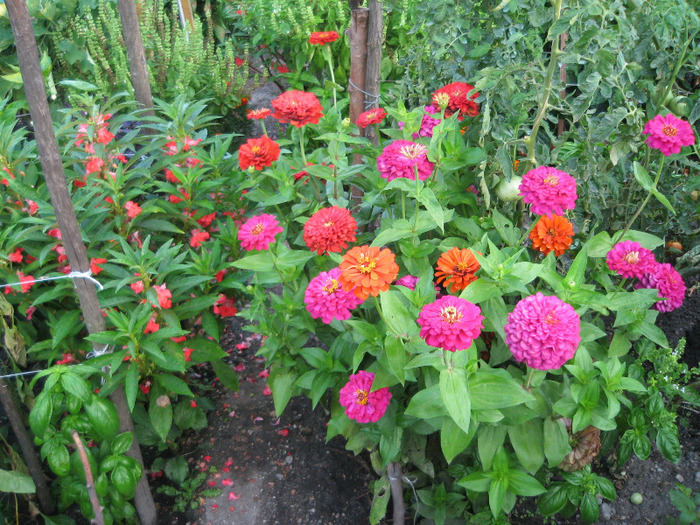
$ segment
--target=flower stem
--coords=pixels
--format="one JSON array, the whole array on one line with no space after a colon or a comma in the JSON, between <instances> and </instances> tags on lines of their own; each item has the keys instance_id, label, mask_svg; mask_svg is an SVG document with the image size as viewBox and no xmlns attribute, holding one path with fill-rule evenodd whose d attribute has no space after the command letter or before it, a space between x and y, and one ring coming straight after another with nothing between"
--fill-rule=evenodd
<instances>
[{"instance_id":1,"label":"flower stem","mask_svg":"<svg viewBox=\"0 0 700 525\"><path fill-rule=\"evenodd\" d=\"M330 71L331 80L334 85L332 89L333 89L333 94L334 108L337 104L337 97L335 85L335 80L333 64L332 55L330 51L330 47L325 47L324 45L323 52L324 56L328 63Z\"/></svg>"},{"instance_id":2,"label":"flower stem","mask_svg":"<svg viewBox=\"0 0 700 525\"><path fill-rule=\"evenodd\" d=\"M646 196L644 200L633 216L628 223L622 232L621 235L617 236L617 241L621 240L627 232L630 229L634 222L646 206L648 203L654 191L656 190L665 161L665 156L662 156L656 176L652 186Z\"/></svg>"},{"instance_id":3,"label":"flower stem","mask_svg":"<svg viewBox=\"0 0 700 525\"><path fill-rule=\"evenodd\" d=\"M306 169L307 163L304 146L304 132L305 128L303 126L299 128L299 133L300 149L303 165L302 169ZM314 175L309 172L309 178L311 181L319 203L321 203L323 200Z\"/></svg>"},{"instance_id":4,"label":"flower stem","mask_svg":"<svg viewBox=\"0 0 700 525\"><path fill-rule=\"evenodd\" d=\"M263 132L265 136L269 136L265 126L264 119L261 119L260 122Z\"/></svg>"},{"instance_id":5,"label":"flower stem","mask_svg":"<svg viewBox=\"0 0 700 525\"><path fill-rule=\"evenodd\" d=\"M452 370L454 367L454 356L452 352L443 349L443 361L445 365L448 370Z\"/></svg>"},{"instance_id":6,"label":"flower stem","mask_svg":"<svg viewBox=\"0 0 700 525\"><path fill-rule=\"evenodd\" d=\"M417 230L417 226L418 218L420 207L420 202L418 198L420 194L420 180L418 174L418 170L417 165L414 165L414 172L416 184L416 207L415 211L413 227L412 231L415 233Z\"/></svg>"},{"instance_id":7,"label":"flower stem","mask_svg":"<svg viewBox=\"0 0 700 525\"><path fill-rule=\"evenodd\" d=\"M524 162L527 163L527 168L533 168L536 164L536 141L538 132L541 124L549 105L549 100L552 89L552 83L557 64L558 56L560 52L559 47L559 35L552 37L550 57L550 61L544 82L544 89L530 135L525 140L527 147L527 157ZM554 10L554 15L553 24L557 22L561 15L562 4L563 0L553 0Z\"/></svg>"},{"instance_id":8,"label":"flower stem","mask_svg":"<svg viewBox=\"0 0 700 525\"><path fill-rule=\"evenodd\" d=\"M373 296L375 306L380 317L383 322L388 326L388 325L384 316L377 296Z\"/></svg>"},{"instance_id":9,"label":"flower stem","mask_svg":"<svg viewBox=\"0 0 700 525\"><path fill-rule=\"evenodd\" d=\"M534 368L527 367L527 372L526 383L524 387L525 389L529 391L531 386L532 380L535 372Z\"/></svg>"}]
</instances>

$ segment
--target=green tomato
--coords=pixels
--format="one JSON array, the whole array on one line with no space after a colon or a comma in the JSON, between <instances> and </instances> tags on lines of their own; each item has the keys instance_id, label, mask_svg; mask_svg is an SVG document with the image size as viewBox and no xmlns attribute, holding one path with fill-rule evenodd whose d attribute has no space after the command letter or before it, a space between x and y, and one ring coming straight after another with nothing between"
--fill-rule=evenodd
<instances>
[{"instance_id":1,"label":"green tomato","mask_svg":"<svg viewBox=\"0 0 700 525\"><path fill-rule=\"evenodd\" d=\"M630 502L635 505L640 505L643 500L643 496L638 492L634 492L630 497Z\"/></svg>"},{"instance_id":2,"label":"green tomato","mask_svg":"<svg viewBox=\"0 0 700 525\"><path fill-rule=\"evenodd\" d=\"M496 194L500 200L507 202L513 202L522 199L522 197L518 195L520 186L522 179L520 176L513 176L510 181L503 179L496 188Z\"/></svg>"}]
</instances>

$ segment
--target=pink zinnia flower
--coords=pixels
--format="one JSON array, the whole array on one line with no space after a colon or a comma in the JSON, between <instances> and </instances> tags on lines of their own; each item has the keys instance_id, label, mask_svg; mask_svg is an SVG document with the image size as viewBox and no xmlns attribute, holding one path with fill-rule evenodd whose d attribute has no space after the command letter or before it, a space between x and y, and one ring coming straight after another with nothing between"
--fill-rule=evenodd
<instances>
[{"instance_id":1,"label":"pink zinnia flower","mask_svg":"<svg viewBox=\"0 0 700 525\"><path fill-rule=\"evenodd\" d=\"M472 344L473 340L479 337L483 326L482 322L484 318L479 307L463 299L452 296L445 296L425 306L421 309L417 322L421 327L420 335L428 345L453 352L469 348Z\"/></svg>"},{"instance_id":2,"label":"pink zinnia flower","mask_svg":"<svg viewBox=\"0 0 700 525\"><path fill-rule=\"evenodd\" d=\"M648 134L646 142L651 148L658 149L666 156L679 153L682 147L694 144L695 140L694 133L689 123L676 117L670 113L664 116L658 115L646 123L642 134Z\"/></svg>"},{"instance_id":3,"label":"pink zinnia flower","mask_svg":"<svg viewBox=\"0 0 700 525\"><path fill-rule=\"evenodd\" d=\"M241 247L248 251L254 250L267 250L270 243L274 241L276 234L282 232L283 228L279 226L278 222L274 216L270 214L263 214L249 218L241 227L238 232L238 238L241 243Z\"/></svg>"},{"instance_id":4,"label":"pink zinnia flower","mask_svg":"<svg viewBox=\"0 0 700 525\"><path fill-rule=\"evenodd\" d=\"M641 278L644 274L653 272L657 263L653 254L650 250L643 248L639 243L631 241L622 241L614 246L607 254L606 258L606 262L610 270L614 271L624 278Z\"/></svg>"},{"instance_id":5,"label":"pink zinnia flower","mask_svg":"<svg viewBox=\"0 0 700 525\"><path fill-rule=\"evenodd\" d=\"M132 201L128 201L124 206L127 212L128 219L133 219L141 213L142 209L138 204Z\"/></svg>"},{"instance_id":6,"label":"pink zinnia flower","mask_svg":"<svg viewBox=\"0 0 700 525\"><path fill-rule=\"evenodd\" d=\"M431 175L434 164L427 159L427 147L407 140L397 140L386 146L382 154L377 157L377 166L381 176L385 178L389 181L401 177L415 180L416 176L416 168L420 180L425 180Z\"/></svg>"},{"instance_id":7,"label":"pink zinnia flower","mask_svg":"<svg viewBox=\"0 0 700 525\"><path fill-rule=\"evenodd\" d=\"M341 405L345 407L347 416L361 423L376 422L384 415L392 397L388 387L382 388L373 392L371 390L374 374L366 371L360 371L356 374L350 375L348 383L340 390L339 401Z\"/></svg>"},{"instance_id":8,"label":"pink zinnia flower","mask_svg":"<svg viewBox=\"0 0 700 525\"><path fill-rule=\"evenodd\" d=\"M338 280L341 271L338 267L326 272L322 272L310 281L305 293L306 308L314 319L320 318L325 325L331 323L334 319L343 320L349 319L351 315L350 311L360 305L364 301L356 297L353 291L344 291Z\"/></svg>"},{"instance_id":9,"label":"pink zinnia flower","mask_svg":"<svg viewBox=\"0 0 700 525\"><path fill-rule=\"evenodd\" d=\"M396 280L394 284L406 287L414 291L419 279L417 276L407 275L397 280Z\"/></svg>"},{"instance_id":10,"label":"pink zinnia flower","mask_svg":"<svg viewBox=\"0 0 700 525\"><path fill-rule=\"evenodd\" d=\"M413 134L413 138L416 139L419 137L432 137L434 127L438 125L442 121L438 118L434 118L431 116L441 111L436 107L431 105L432 106L425 106L424 109L425 111L422 119L420 128L419 132Z\"/></svg>"},{"instance_id":11,"label":"pink zinnia flower","mask_svg":"<svg viewBox=\"0 0 700 525\"><path fill-rule=\"evenodd\" d=\"M520 186L519 196L522 196L525 203L530 203L532 213L539 215L564 215L566 209L574 209L577 196L575 179L565 172L549 167L542 166L531 170L523 176Z\"/></svg>"},{"instance_id":12,"label":"pink zinnia flower","mask_svg":"<svg viewBox=\"0 0 700 525\"><path fill-rule=\"evenodd\" d=\"M190 243L191 247L195 248L199 248L203 242L209 239L210 235L208 232L199 230L200 229L195 229L191 231L191 235Z\"/></svg>"},{"instance_id":13,"label":"pink zinnia flower","mask_svg":"<svg viewBox=\"0 0 700 525\"><path fill-rule=\"evenodd\" d=\"M171 302L172 292L166 288L166 283L161 285L155 286L153 288L156 292L159 304L162 309L167 309L172 307L172 300Z\"/></svg>"},{"instance_id":14,"label":"pink zinnia flower","mask_svg":"<svg viewBox=\"0 0 700 525\"><path fill-rule=\"evenodd\" d=\"M541 370L557 369L573 357L580 341L580 320L573 307L554 296L546 296L539 292L518 302L515 308L508 316L508 320L505 326L506 343L517 361L524 362L529 367Z\"/></svg>"},{"instance_id":15,"label":"pink zinnia flower","mask_svg":"<svg viewBox=\"0 0 700 525\"><path fill-rule=\"evenodd\" d=\"M652 271L644 275L635 286L636 289L643 288L656 288L658 291L658 296L666 299L655 303L654 308L661 312L669 312L679 307L683 304L686 288L683 280L679 273L669 263L658 263Z\"/></svg>"}]
</instances>

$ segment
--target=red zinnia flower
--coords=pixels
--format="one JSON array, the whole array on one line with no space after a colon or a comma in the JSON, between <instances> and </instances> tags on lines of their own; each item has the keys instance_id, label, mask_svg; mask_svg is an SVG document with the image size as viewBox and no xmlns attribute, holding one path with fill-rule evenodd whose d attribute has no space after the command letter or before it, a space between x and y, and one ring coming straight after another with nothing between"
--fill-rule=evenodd
<instances>
[{"instance_id":1,"label":"red zinnia flower","mask_svg":"<svg viewBox=\"0 0 700 525\"><path fill-rule=\"evenodd\" d=\"M268 108L259 108L261 109L249 110L247 114L247 118L251 120L258 120L263 119L267 117L271 114L271 110Z\"/></svg>"},{"instance_id":2,"label":"red zinnia flower","mask_svg":"<svg viewBox=\"0 0 700 525\"><path fill-rule=\"evenodd\" d=\"M322 45L333 42L339 39L339 34L335 31L329 31L325 32L312 32L309 38L309 43Z\"/></svg>"},{"instance_id":3,"label":"red zinnia flower","mask_svg":"<svg viewBox=\"0 0 700 525\"><path fill-rule=\"evenodd\" d=\"M283 123L290 123L298 128L310 123L317 124L323 115L321 105L315 94L297 90L292 90L283 93L271 102L274 112L272 116Z\"/></svg>"},{"instance_id":4,"label":"red zinnia flower","mask_svg":"<svg viewBox=\"0 0 700 525\"><path fill-rule=\"evenodd\" d=\"M357 227L356 222L347 209L335 206L320 209L305 223L303 238L310 250L316 252L320 255L324 255L330 252L339 252L347 247L347 242L354 242L356 239L355 235Z\"/></svg>"},{"instance_id":5,"label":"red zinnia flower","mask_svg":"<svg viewBox=\"0 0 700 525\"><path fill-rule=\"evenodd\" d=\"M382 108L375 108L362 113L357 117L356 124L358 127L365 128L369 125L376 124L380 123L387 115L386 111Z\"/></svg>"},{"instance_id":6,"label":"red zinnia flower","mask_svg":"<svg viewBox=\"0 0 700 525\"><path fill-rule=\"evenodd\" d=\"M447 118L459 110L458 120L462 121L464 116L476 116L479 111L479 107L474 100L480 95L475 92L470 93L475 87L463 82L455 82L438 89L433 95L433 104L437 107L441 107L438 101L441 97L447 96L447 104L445 110L445 115Z\"/></svg>"},{"instance_id":7,"label":"red zinnia flower","mask_svg":"<svg viewBox=\"0 0 700 525\"><path fill-rule=\"evenodd\" d=\"M265 167L271 166L273 162L279 158L280 152L280 146L274 141L266 136L261 136L263 137L250 139L240 147L238 156L240 169L245 170L252 166L257 170L261 170Z\"/></svg>"}]
</instances>

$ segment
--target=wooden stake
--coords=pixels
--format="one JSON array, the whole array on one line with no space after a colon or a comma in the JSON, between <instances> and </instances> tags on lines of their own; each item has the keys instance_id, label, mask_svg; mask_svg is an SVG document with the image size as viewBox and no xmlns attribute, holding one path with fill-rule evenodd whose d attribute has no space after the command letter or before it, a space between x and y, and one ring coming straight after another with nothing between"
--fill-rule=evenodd
<instances>
[{"instance_id":1,"label":"wooden stake","mask_svg":"<svg viewBox=\"0 0 700 525\"><path fill-rule=\"evenodd\" d=\"M367 58L367 27L369 15L369 9L365 8L360 8L351 10L351 25L346 32L350 40L351 64L348 92L350 97L350 111L349 115L351 122L356 123L357 118L364 110L364 96L366 76Z\"/></svg>"},{"instance_id":2,"label":"wooden stake","mask_svg":"<svg viewBox=\"0 0 700 525\"><path fill-rule=\"evenodd\" d=\"M101 505L100 504L95 488L93 475L85 449L81 439L77 431L73 430L71 434L78 451L85 475L86 481L86 486L89 495L90 501L94 514L93 523L100 525L104 525L105 523Z\"/></svg>"},{"instance_id":3,"label":"wooden stake","mask_svg":"<svg viewBox=\"0 0 700 525\"><path fill-rule=\"evenodd\" d=\"M391 492L391 496L393 504L393 524L404 524L405 520L405 504L403 494L402 480L403 476L401 466L398 462L392 462L387 465L387 474L390 482Z\"/></svg>"},{"instance_id":4,"label":"wooden stake","mask_svg":"<svg viewBox=\"0 0 700 525\"><path fill-rule=\"evenodd\" d=\"M122 24L122 30L128 57L131 80L135 97L140 106L143 116L154 116L153 103L148 72L137 10L133 0L118 0L118 8Z\"/></svg>"},{"instance_id":5,"label":"wooden stake","mask_svg":"<svg viewBox=\"0 0 700 525\"><path fill-rule=\"evenodd\" d=\"M42 511L48 515L54 514L55 509L42 469L37 453L32 444L32 440L29 435L23 423L18 409L6 384L0 378L0 401L7 416L22 451L23 456L36 487L37 495Z\"/></svg>"},{"instance_id":6,"label":"wooden stake","mask_svg":"<svg viewBox=\"0 0 700 525\"><path fill-rule=\"evenodd\" d=\"M25 0L5 0L15 40L19 64L36 139L39 158L55 212L69 263L72 269L82 272L90 270L85 248L68 189L50 114L39 58L39 53ZM86 279L76 278L74 282L83 316L90 334L105 331L105 324L94 285ZM142 525L157 525L157 516L155 506L145 475L145 467L138 485L134 501ZM115 404L120 417L121 431L133 431L133 424L122 387L112 393L110 397ZM128 454L143 464L140 448L135 438ZM131 5L135 17L134 0L127 0ZM93 345L97 350L101 345Z\"/></svg>"},{"instance_id":7,"label":"wooden stake","mask_svg":"<svg viewBox=\"0 0 700 525\"><path fill-rule=\"evenodd\" d=\"M378 99L380 91L382 51L383 41L383 4L378 0L370 0L369 5L369 13L367 43L367 51L365 91L371 95L366 95L365 106L365 110L378 107ZM375 146L379 146L379 139L374 126L368 126L365 130L365 134L372 142Z\"/></svg>"},{"instance_id":8,"label":"wooden stake","mask_svg":"<svg viewBox=\"0 0 700 525\"><path fill-rule=\"evenodd\" d=\"M561 100L563 101L566 97L567 69L566 63L562 62L560 66L560 79L563 83L563 87L560 93ZM561 136L565 131L566 126L566 122L564 118L559 118L558 122L557 131L557 136ZM566 31L560 35L560 48L562 51L565 47L568 39L568 31Z\"/></svg>"}]
</instances>

